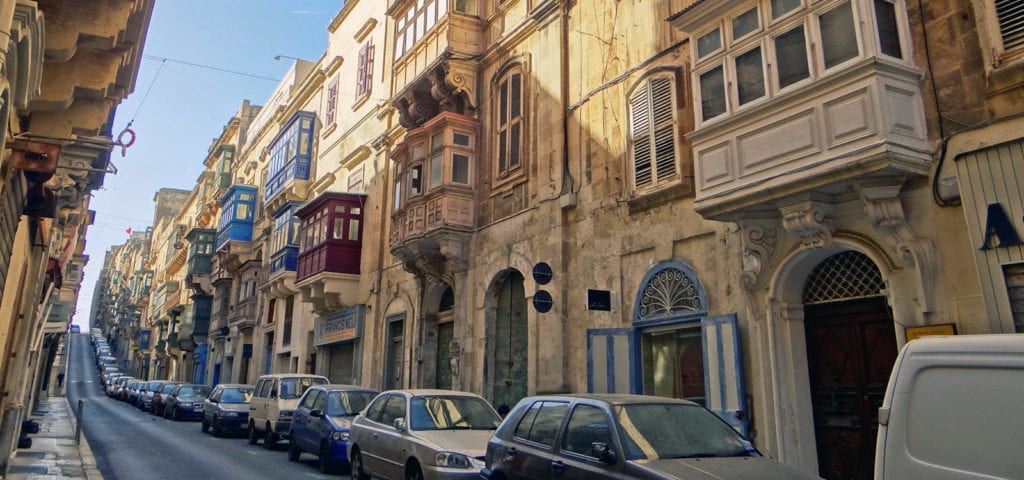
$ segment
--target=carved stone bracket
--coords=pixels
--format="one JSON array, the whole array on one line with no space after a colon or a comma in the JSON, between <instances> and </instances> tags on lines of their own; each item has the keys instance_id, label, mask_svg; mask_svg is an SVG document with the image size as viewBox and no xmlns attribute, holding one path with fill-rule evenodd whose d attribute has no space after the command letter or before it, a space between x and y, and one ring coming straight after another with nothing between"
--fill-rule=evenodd
<instances>
[{"instance_id":1,"label":"carved stone bracket","mask_svg":"<svg viewBox=\"0 0 1024 480\"><path fill-rule=\"evenodd\" d=\"M457 109L447 110L466 115L473 115L478 107L472 103L477 97L477 84L476 80L479 69L478 62L472 60L450 59L443 63L444 71L444 79L453 94L457 96Z\"/></svg>"},{"instance_id":2,"label":"carved stone bracket","mask_svg":"<svg viewBox=\"0 0 1024 480\"><path fill-rule=\"evenodd\" d=\"M418 128L426 121L436 115L439 111L439 107L431 93L415 90L410 90L404 94L395 102L395 106L399 113L399 123L404 127L408 129Z\"/></svg>"},{"instance_id":3,"label":"carved stone bracket","mask_svg":"<svg viewBox=\"0 0 1024 480\"><path fill-rule=\"evenodd\" d=\"M760 284L761 278L766 266L770 264L777 247L778 237L778 228L754 223L740 222L743 253L742 265L743 269L741 280L743 287L749 290L755 290Z\"/></svg>"},{"instance_id":4,"label":"carved stone bracket","mask_svg":"<svg viewBox=\"0 0 1024 480\"><path fill-rule=\"evenodd\" d=\"M790 233L799 237L803 245L809 247L821 247L830 243L832 234L834 230L831 204L823 202L809 200L780 208L783 218L783 226Z\"/></svg>"},{"instance_id":5,"label":"carved stone bracket","mask_svg":"<svg viewBox=\"0 0 1024 480\"><path fill-rule=\"evenodd\" d=\"M901 185L890 185L888 186L861 187L861 196L865 211L875 228L896 251L900 260L907 266L915 269L918 277L918 306L922 313L932 312L933 306L935 273L937 269L937 257L934 242L916 235L907 222L899 195Z\"/></svg>"}]
</instances>

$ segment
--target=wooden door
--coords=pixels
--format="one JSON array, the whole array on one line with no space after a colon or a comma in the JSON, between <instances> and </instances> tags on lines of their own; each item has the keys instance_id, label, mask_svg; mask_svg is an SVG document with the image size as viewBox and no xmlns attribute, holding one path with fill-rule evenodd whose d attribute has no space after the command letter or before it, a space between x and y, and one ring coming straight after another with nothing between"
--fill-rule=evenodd
<instances>
[{"instance_id":1,"label":"wooden door","mask_svg":"<svg viewBox=\"0 0 1024 480\"><path fill-rule=\"evenodd\" d=\"M527 359L528 345L526 309L527 304L522 276L515 272L508 277L499 289L498 293L494 335L493 341L494 349L494 375L492 404L496 405L505 404L512 407L527 394Z\"/></svg>"},{"instance_id":2,"label":"wooden door","mask_svg":"<svg viewBox=\"0 0 1024 480\"><path fill-rule=\"evenodd\" d=\"M435 369L435 387L439 389L452 389L451 345L451 343L454 338L454 322L446 322L438 324L437 343L437 363Z\"/></svg>"},{"instance_id":3,"label":"wooden door","mask_svg":"<svg viewBox=\"0 0 1024 480\"><path fill-rule=\"evenodd\" d=\"M898 350L890 311L883 296L870 298L805 306L805 326L807 338L807 349L819 468L820 475L829 480L872 479L877 427L877 414Z\"/></svg>"}]
</instances>

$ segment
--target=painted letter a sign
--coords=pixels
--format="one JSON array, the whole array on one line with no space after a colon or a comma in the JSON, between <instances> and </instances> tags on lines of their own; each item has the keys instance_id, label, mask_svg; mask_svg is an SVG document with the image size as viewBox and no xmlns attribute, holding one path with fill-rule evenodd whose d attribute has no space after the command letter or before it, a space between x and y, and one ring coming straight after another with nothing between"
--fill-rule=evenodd
<instances>
[{"instance_id":1,"label":"painted letter a sign","mask_svg":"<svg viewBox=\"0 0 1024 480\"><path fill-rule=\"evenodd\" d=\"M988 205L983 233L982 244L978 250L988 250L992 248L1007 247L1020 245L1022 242L1013 225L1000 203L993 203ZM995 237L995 242L992 237Z\"/></svg>"}]
</instances>

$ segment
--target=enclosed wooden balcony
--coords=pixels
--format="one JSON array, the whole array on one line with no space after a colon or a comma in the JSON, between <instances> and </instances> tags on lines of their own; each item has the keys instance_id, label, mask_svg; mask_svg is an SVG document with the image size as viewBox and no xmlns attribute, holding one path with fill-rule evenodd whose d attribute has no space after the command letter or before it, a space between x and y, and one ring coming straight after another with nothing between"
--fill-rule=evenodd
<instances>
[{"instance_id":1,"label":"enclosed wooden balcony","mask_svg":"<svg viewBox=\"0 0 1024 480\"><path fill-rule=\"evenodd\" d=\"M329 312L358 303L356 291L359 285L362 244L364 194L333 192L328 192L321 195L296 212L301 221L300 240L296 284L302 293L302 301L312 303L316 312Z\"/></svg>"},{"instance_id":2,"label":"enclosed wooden balcony","mask_svg":"<svg viewBox=\"0 0 1024 480\"><path fill-rule=\"evenodd\" d=\"M445 111L420 127L410 131L392 153L396 171L394 190L395 197L390 236L391 253L402 259L407 269L420 270L414 264L442 265L446 262L465 262L460 246L452 250L450 246L467 242L474 229L476 194L474 183L474 169L480 122L473 118ZM449 257L454 253L456 258Z\"/></svg>"},{"instance_id":3,"label":"enclosed wooden balcony","mask_svg":"<svg viewBox=\"0 0 1024 480\"><path fill-rule=\"evenodd\" d=\"M699 1L670 20L673 25L694 37L691 51L695 130L687 135L693 147L696 190L695 209L706 218L731 221L750 216L785 216L788 206L813 201L832 203L846 200L865 185L899 185L912 177L927 177L932 159L927 137L921 87L923 73L911 57L906 14L890 2L793 2L786 4L757 0Z\"/></svg>"}]
</instances>

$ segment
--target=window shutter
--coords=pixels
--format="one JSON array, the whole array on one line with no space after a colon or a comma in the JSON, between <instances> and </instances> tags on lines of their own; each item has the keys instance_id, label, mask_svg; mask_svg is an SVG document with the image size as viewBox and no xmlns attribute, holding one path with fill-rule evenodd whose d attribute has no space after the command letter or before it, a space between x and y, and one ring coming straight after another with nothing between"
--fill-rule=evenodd
<instances>
[{"instance_id":1,"label":"window shutter","mask_svg":"<svg viewBox=\"0 0 1024 480\"><path fill-rule=\"evenodd\" d=\"M368 61L367 52L367 46L365 45L360 49L357 79L357 95L361 95L365 90L367 59Z\"/></svg>"},{"instance_id":2,"label":"window shutter","mask_svg":"<svg viewBox=\"0 0 1024 480\"><path fill-rule=\"evenodd\" d=\"M638 393L640 389L634 388L633 375L636 341L636 330L632 328L602 329L588 330L587 347L588 393Z\"/></svg>"},{"instance_id":3,"label":"window shutter","mask_svg":"<svg viewBox=\"0 0 1024 480\"><path fill-rule=\"evenodd\" d=\"M371 43L366 44L366 67L364 71L363 89L360 93L365 93L371 90L373 74L374 56L375 46Z\"/></svg>"},{"instance_id":4,"label":"window shutter","mask_svg":"<svg viewBox=\"0 0 1024 480\"><path fill-rule=\"evenodd\" d=\"M659 183L676 174L674 125L673 114L674 104L672 96L672 86L670 78L658 78L651 81L651 88L652 108L654 117L655 167L655 173L656 179Z\"/></svg>"},{"instance_id":5,"label":"window shutter","mask_svg":"<svg viewBox=\"0 0 1024 480\"><path fill-rule=\"evenodd\" d=\"M648 88L642 88L637 91L631 100L631 129L630 134L633 141L634 183L637 188L652 184L651 157L651 145L650 136L651 122L649 110L650 94Z\"/></svg>"},{"instance_id":6,"label":"window shutter","mask_svg":"<svg viewBox=\"0 0 1024 480\"><path fill-rule=\"evenodd\" d=\"M1024 46L1024 5L1018 0L995 0L996 15L1000 25L1000 32L1002 37L1004 52L1019 47Z\"/></svg>"},{"instance_id":7,"label":"window shutter","mask_svg":"<svg viewBox=\"0 0 1024 480\"><path fill-rule=\"evenodd\" d=\"M510 128L509 149L509 170L519 166L521 143L522 111L521 80L521 75L517 73L511 76L510 101L510 119L511 124Z\"/></svg>"},{"instance_id":8,"label":"window shutter","mask_svg":"<svg viewBox=\"0 0 1024 480\"><path fill-rule=\"evenodd\" d=\"M735 314L704 318L701 322L703 347L705 354L705 371L706 407L725 421L745 437L748 433L749 424L745 403L740 345L738 337L737 318Z\"/></svg>"}]
</instances>

